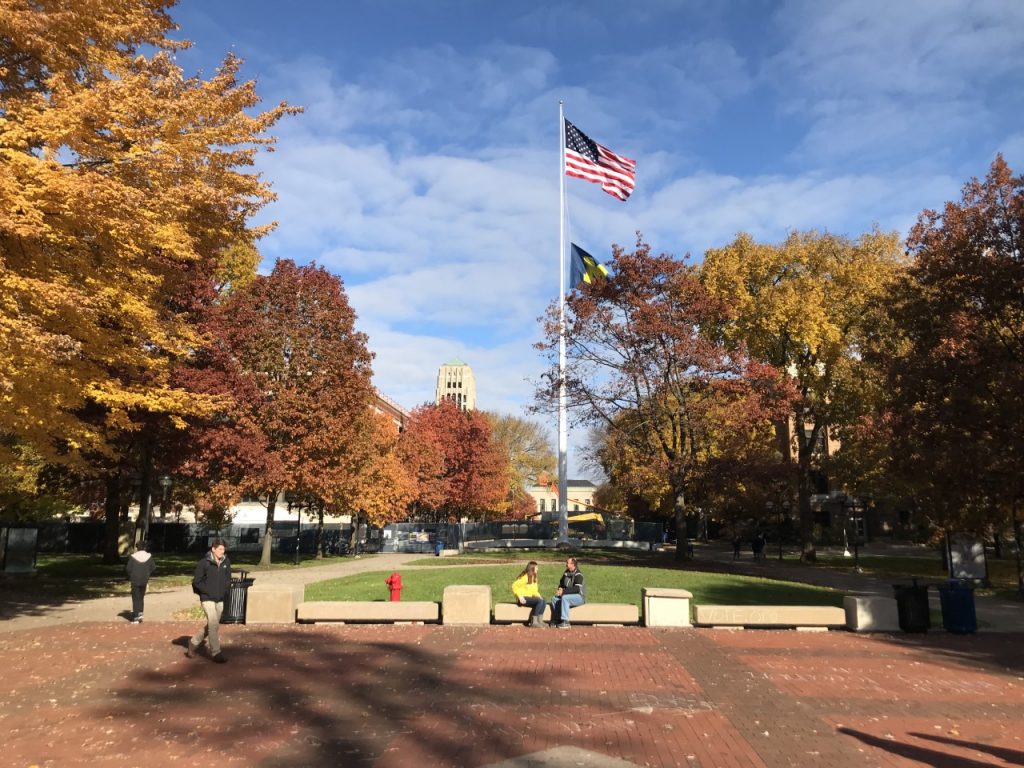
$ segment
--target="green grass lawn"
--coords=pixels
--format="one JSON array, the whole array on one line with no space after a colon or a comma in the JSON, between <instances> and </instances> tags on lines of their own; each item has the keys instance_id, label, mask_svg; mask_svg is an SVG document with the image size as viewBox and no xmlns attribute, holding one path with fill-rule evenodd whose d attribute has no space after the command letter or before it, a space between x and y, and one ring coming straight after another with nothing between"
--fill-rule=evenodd
<instances>
[{"instance_id":1,"label":"green grass lawn","mask_svg":"<svg viewBox=\"0 0 1024 768\"><path fill-rule=\"evenodd\" d=\"M710 604L767 604L842 605L843 593L822 588L787 582L728 574L708 573L664 567L594 563L588 552L588 562L580 567L586 578L588 599L593 602L632 603L640 606L641 587L682 588L693 592L695 602ZM441 601L444 587L453 584L491 586L493 603L513 600L510 585L522 568L521 562L506 565L472 565L456 568L406 568L401 572L404 586L401 599L411 601ZM389 593L384 581L389 574L385 572L370 572L306 585L305 600L388 600ZM542 595L549 599L563 570L562 558L553 562L540 561L540 585Z\"/></svg>"}]
</instances>

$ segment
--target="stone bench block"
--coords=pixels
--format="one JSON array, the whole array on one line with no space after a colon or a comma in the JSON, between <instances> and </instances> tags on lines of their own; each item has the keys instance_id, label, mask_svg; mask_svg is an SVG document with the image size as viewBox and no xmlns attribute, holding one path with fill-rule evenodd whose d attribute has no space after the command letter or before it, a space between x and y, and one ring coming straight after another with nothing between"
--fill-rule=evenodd
<instances>
[{"instance_id":1,"label":"stone bench block","mask_svg":"<svg viewBox=\"0 0 1024 768\"><path fill-rule=\"evenodd\" d=\"M296 611L304 598L304 585L263 585L255 584L247 589L246 602L246 624L268 624L283 623L290 624L296 622Z\"/></svg>"},{"instance_id":2,"label":"stone bench block","mask_svg":"<svg viewBox=\"0 0 1024 768\"><path fill-rule=\"evenodd\" d=\"M442 607L442 623L446 625L485 625L490 624L491 609L491 587L484 585L449 585L443 590Z\"/></svg>"},{"instance_id":3,"label":"stone bench block","mask_svg":"<svg viewBox=\"0 0 1024 768\"><path fill-rule=\"evenodd\" d=\"M586 603L570 609L570 622L574 624L639 624L639 608L633 604L599 603Z\"/></svg>"},{"instance_id":4,"label":"stone bench block","mask_svg":"<svg viewBox=\"0 0 1024 768\"><path fill-rule=\"evenodd\" d=\"M897 601L893 598L881 596L844 596L844 603L847 629L858 632L900 632L897 605Z\"/></svg>"},{"instance_id":5,"label":"stone bench block","mask_svg":"<svg viewBox=\"0 0 1024 768\"><path fill-rule=\"evenodd\" d=\"M694 609L694 623L701 626L733 626L774 628L811 626L844 628L846 624L846 613L844 609L836 606L789 606L767 605L696 605Z\"/></svg>"},{"instance_id":6,"label":"stone bench block","mask_svg":"<svg viewBox=\"0 0 1024 768\"><path fill-rule=\"evenodd\" d=\"M396 602L374 601L312 601L302 603L297 610L297 617L299 622L326 622L331 621L357 623L427 622L434 623L440 622L440 611L438 603L425 601Z\"/></svg>"},{"instance_id":7,"label":"stone bench block","mask_svg":"<svg viewBox=\"0 0 1024 768\"><path fill-rule=\"evenodd\" d=\"M496 603L494 607L494 623L525 623L529 620L531 609L529 606L521 606L516 603L506 602L508 603ZM550 621L551 615L550 603L544 607L543 621Z\"/></svg>"},{"instance_id":8,"label":"stone bench block","mask_svg":"<svg viewBox=\"0 0 1024 768\"><path fill-rule=\"evenodd\" d=\"M588 603L570 609L570 620L572 624L639 624L639 611L637 606L631 604ZM497 603L494 608L494 623L526 622L529 618L530 609L515 603ZM551 608L548 604L545 609L544 620L550 622Z\"/></svg>"},{"instance_id":9,"label":"stone bench block","mask_svg":"<svg viewBox=\"0 0 1024 768\"><path fill-rule=\"evenodd\" d=\"M644 625L648 627L691 627L690 614L690 602L693 596L691 592L681 589L659 588L644 587L642 591L642 600L644 616Z\"/></svg>"}]
</instances>

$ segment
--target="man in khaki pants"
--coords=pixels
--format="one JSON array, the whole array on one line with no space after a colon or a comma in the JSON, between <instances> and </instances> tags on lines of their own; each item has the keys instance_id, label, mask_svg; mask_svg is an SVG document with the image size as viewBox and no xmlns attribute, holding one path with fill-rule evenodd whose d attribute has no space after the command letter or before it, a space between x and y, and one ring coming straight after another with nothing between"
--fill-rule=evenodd
<instances>
[{"instance_id":1,"label":"man in khaki pants","mask_svg":"<svg viewBox=\"0 0 1024 768\"><path fill-rule=\"evenodd\" d=\"M192 584L194 593L198 594L206 617L206 624L190 639L186 652L187 658L193 658L204 639L208 640L212 660L217 663L225 663L226 659L221 652L219 637L219 626L231 579L231 566L226 554L226 542L220 538L213 538L210 550L197 564Z\"/></svg>"}]
</instances>

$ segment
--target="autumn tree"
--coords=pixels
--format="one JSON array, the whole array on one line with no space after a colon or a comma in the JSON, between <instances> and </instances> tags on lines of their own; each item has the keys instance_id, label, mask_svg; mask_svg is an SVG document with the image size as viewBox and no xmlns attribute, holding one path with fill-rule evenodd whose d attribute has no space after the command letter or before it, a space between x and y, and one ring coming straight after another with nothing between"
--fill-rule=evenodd
<instances>
[{"instance_id":1,"label":"autumn tree","mask_svg":"<svg viewBox=\"0 0 1024 768\"><path fill-rule=\"evenodd\" d=\"M235 291L210 317L207 330L210 341L193 370L182 371L183 383L196 392L232 399L230 408L216 418L196 425L197 452L181 470L204 479L215 494L236 498L244 493L267 499L267 522L261 564L270 563L275 508L279 494L286 490L328 508L352 508L363 497L366 466L379 455L372 409L371 362L365 335L355 330L355 314L348 302L342 281L322 268L281 259L267 277L259 277Z\"/></svg>"},{"instance_id":2,"label":"autumn tree","mask_svg":"<svg viewBox=\"0 0 1024 768\"><path fill-rule=\"evenodd\" d=\"M407 518L409 507L416 497L415 477L403 461L399 448L400 434L390 418L383 414L375 414L373 418L372 446L373 452L372 459L364 466L360 481L361 490L358 505L370 525L381 526Z\"/></svg>"},{"instance_id":3,"label":"autumn tree","mask_svg":"<svg viewBox=\"0 0 1024 768\"><path fill-rule=\"evenodd\" d=\"M1014 516L1024 489L1024 306L1024 178L1014 175L1001 156L997 156L984 180L973 179L963 187L961 200L947 203L941 211L924 210L907 241L913 260L906 279L893 290L891 318L901 334L881 362L890 399L895 469L913 488L936 525L983 532L988 528L1002 529Z\"/></svg>"},{"instance_id":4,"label":"autumn tree","mask_svg":"<svg viewBox=\"0 0 1024 768\"><path fill-rule=\"evenodd\" d=\"M750 424L779 415L779 408L787 406L788 387L777 370L747 358L740 349L731 351L709 334L709 327L730 314L727 303L705 291L695 268L664 254L654 255L647 244L639 241L633 253L614 246L610 277L582 286L567 297L565 337L568 361L564 382L571 414L575 423L603 426L618 452L630 455L626 465L639 474L621 478L637 490L649 482L660 482L667 490L680 531L690 502L712 455L714 422L723 409L735 415L736 424ZM541 345L551 360L550 379L557 389L558 314L553 307L545 324L545 342ZM551 403L556 393L546 387L538 393L542 403Z\"/></svg>"},{"instance_id":5,"label":"autumn tree","mask_svg":"<svg viewBox=\"0 0 1024 768\"><path fill-rule=\"evenodd\" d=\"M492 438L507 460L509 485L506 503L511 517L521 518L535 512L533 500L526 491L527 486L532 485L542 474L554 471L556 461L549 437L540 425L533 421L510 415L485 413L491 424Z\"/></svg>"},{"instance_id":6,"label":"autumn tree","mask_svg":"<svg viewBox=\"0 0 1024 768\"><path fill-rule=\"evenodd\" d=\"M400 453L417 480L416 508L419 516L437 519L464 516L479 518L502 507L509 488L509 462L493 438L489 418L480 411L462 411L453 401L445 400L437 405L424 405L413 411L406 429L400 440Z\"/></svg>"},{"instance_id":7,"label":"autumn tree","mask_svg":"<svg viewBox=\"0 0 1024 768\"><path fill-rule=\"evenodd\" d=\"M861 356L866 308L882 301L888 284L899 272L903 259L897 236L874 231L854 241L830 234L793 233L779 245L757 243L745 233L726 247L707 251L700 276L709 293L730 304L732 316L720 329L723 341L732 349L745 350L756 359L788 373L799 393L787 420L779 422L779 436L790 434L792 443L781 448L796 455L798 503L803 559L815 559L811 497L814 490L814 473L821 469L814 449L828 429L852 420L850 395L861 375Z\"/></svg>"},{"instance_id":8,"label":"autumn tree","mask_svg":"<svg viewBox=\"0 0 1024 768\"><path fill-rule=\"evenodd\" d=\"M128 467L138 465L153 441L141 435L156 421L180 428L186 416L209 413L216 403L170 384L169 370L199 344L193 315L180 309L200 270L208 280L239 251L255 254L254 243L267 229L251 225L252 216L273 197L268 187L250 168L257 148L273 144L265 133L289 108L284 105L259 113L254 83L237 81L241 61L230 55L213 78L185 77L172 54L189 44L166 37L175 27L167 12L171 2L134 0L81 0L40 4L0 0L0 436L36 457L38 466L56 463L75 466L85 479L100 476L107 485L108 513L120 505ZM16 461L13 453L0 447L0 464Z\"/></svg>"}]
</instances>

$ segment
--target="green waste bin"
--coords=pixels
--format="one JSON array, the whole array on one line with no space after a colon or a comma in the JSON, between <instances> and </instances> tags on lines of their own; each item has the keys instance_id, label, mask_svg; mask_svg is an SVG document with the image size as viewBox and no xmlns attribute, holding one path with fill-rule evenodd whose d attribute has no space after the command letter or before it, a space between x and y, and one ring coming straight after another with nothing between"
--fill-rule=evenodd
<instances>
[{"instance_id":1,"label":"green waste bin","mask_svg":"<svg viewBox=\"0 0 1024 768\"><path fill-rule=\"evenodd\" d=\"M943 626L946 631L958 634L971 634L977 631L976 612L973 587L962 580L954 579L938 586L942 616Z\"/></svg>"},{"instance_id":2,"label":"green waste bin","mask_svg":"<svg viewBox=\"0 0 1024 768\"><path fill-rule=\"evenodd\" d=\"M247 598L247 589L254 584L255 578L248 578L248 571L240 571L238 578L233 578L229 586L228 592L221 618L221 624L245 624L246 620Z\"/></svg>"},{"instance_id":3,"label":"green waste bin","mask_svg":"<svg viewBox=\"0 0 1024 768\"><path fill-rule=\"evenodd\" d=\"M898 584L892 585L897 603L898 621L901 630L908 633L926 633L931 625L927 586L918 586L917 579L913 579L912 585Z\"/></svg>"}]
</instances>

